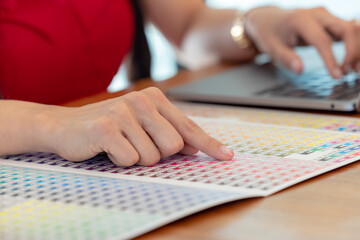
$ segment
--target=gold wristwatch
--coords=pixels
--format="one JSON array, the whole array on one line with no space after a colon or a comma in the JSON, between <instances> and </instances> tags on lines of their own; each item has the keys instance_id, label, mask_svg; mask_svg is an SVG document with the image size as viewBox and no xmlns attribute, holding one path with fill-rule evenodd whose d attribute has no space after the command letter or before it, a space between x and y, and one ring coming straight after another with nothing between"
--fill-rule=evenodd
<instances>
[{"instance_id":1,"label":"gold wristwatch","mask_svg":"<svg viewBox=\"0 0 360 240\"><path fill-rule=\"evenodd\" d=\"M241 49L244 49L249 47L253 45L252 41L249 38L246 34L245 29L245 21L244 14L240 12L237 12L232 26L230 32L233 39L238 45Z\"/></svg>"}]
</instances>

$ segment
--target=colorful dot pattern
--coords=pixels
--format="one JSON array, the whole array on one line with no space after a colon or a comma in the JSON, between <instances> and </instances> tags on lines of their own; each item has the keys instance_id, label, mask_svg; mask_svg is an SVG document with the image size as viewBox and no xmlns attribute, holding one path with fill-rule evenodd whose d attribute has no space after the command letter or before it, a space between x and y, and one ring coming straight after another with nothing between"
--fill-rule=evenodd
<instances>
[{"instance_id":1,"label":"colorful dot pattern","mask_svg":"<svg viewBox=\"0 0 360 240\"><path fill-rule=\"evenodd\" d=\"M355 134L359 130L360 120L349 118L333 118L322 116L242 108L220 107L213 108L208 105L196 105L178 104L178 107L190 115L213 118L193 118L207 133L220 140L235 151L235 158L230 161L219 161L211 158L201 152L194 156L175 155L161 161L153 166L117 167L104 154L79 163L70 162L54 154L48 153L33 153L4 157L8 160L0 160L0 239L128 239L182 217L205 208L233 200L256 196L266 196L296 183L330 170L358 160L360 155L360 136ZM66 169L85 171L86 175L66 173ZM50 169L64 169L58 173ZM17 164L28 168L6 165ZM48 171L35 169L45 167Z\"/></svg>"},{"instance_id":2,"label":"colorful dot pattern","mask_svg":"<svg viewBox=\"0 0 360 240\"><path fill-rule=\"evenodd\" d=\"M220 140L237 152L235 158L230 161L219 161L211 158L202 153L194 156L175 155L162 161L155 165L146 167L142 166L122 167L116 166L104 156L99 156L84 162L76 163L67 161L53 154L41 153L36 153L25 155L11 156L7 158L15 161L54 166L121 175L144 177L149 177L154 179L171 180L230 187L239 190L249 189L261 191L266 194L301 179L313 177L315 173L330 167L334 167L360 159L360 136L348 133L337 133L324 131L257 124L245 123L215 119L195 119L200 126L211 135Z\"/></svg>"},{"instance_id":3,"label":"colorful dot pattern","mask_svg":"<svg viewBox=\"0 0 360 240\"><path fill-rule=\"evenodd\" d=\"M190 116L230 119L234 119L247 122L263 123L307 128L320 129L343 132L360 132L360 118L325 116L327 115L298 113L286 111L275 110L259 109L240 107L223 106L206 104L201 104L174 102L177 107L186 114Z\"/></svg>"},{"instance_id":4,"label":"colorful dot pattern","mask_svg":"<svg viewBox=\"0 0 360 240\"><path fill-rule=\"evenodd\" d=\"M149 231L157 223L159 227L170 220L174 220L190 213L194 208L198 210L224 202L229 201L241 195L228 192L217 191L138 181L107 178L14 167L0 165L0 239L47 239L126 239L134 237L145 230Z\"/></svg>"}]
</instances>

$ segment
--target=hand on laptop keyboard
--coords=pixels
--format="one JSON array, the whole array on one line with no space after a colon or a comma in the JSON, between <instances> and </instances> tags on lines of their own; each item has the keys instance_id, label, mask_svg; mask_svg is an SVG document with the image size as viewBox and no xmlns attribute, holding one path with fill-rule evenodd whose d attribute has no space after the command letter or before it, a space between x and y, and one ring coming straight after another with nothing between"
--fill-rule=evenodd
<instances>
[{"instance_id":1,"label":"hand on laptop keyboard","mask_svg":"<svg viewBox=\"0 0 360 240\"><path fill-rule=\"evenodd\" d=\"M324 74L324 72L315 73L309 76L309 74L298 77L296 80L289 81L264 90L257 93L257 94L262 96L289 97L301 98L326 99L343 99L345 100L355 98L359 95L360 91L360 76L352 72L344 76L342 81L335 80L328 74Z\"/></svg>"},{"instance_id":2,"label":"hand on laptop keyboard","mask_svg":"<svg viewBox=\"0 0 360 240\"><path fill-rule=\"evenodd\" d=\"M302 73L304 65L302 61L292 48L296 46L311 45L315 47L321 56L329 73L336 79L341 79L343 74L347 74L349 67L360 72L360 26L352 22L343 20L334 16L323 8L285 10L275 7L259 7L249 11L246 16L246 31L250 37L256 44L259 50L270 55L272 59L296 73ZM345 44L346 48L346 55L341 65L337 63L331 48L332 41L342 40Z\"/></svg>"}]
</instances>

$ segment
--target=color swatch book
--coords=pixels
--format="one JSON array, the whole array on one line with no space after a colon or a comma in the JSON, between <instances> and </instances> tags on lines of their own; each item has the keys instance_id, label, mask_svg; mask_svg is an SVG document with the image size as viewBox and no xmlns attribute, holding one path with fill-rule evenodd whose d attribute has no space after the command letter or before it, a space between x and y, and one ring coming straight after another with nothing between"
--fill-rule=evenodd
<instances>
[{"instance_id":1,"label":"color swatch book","mask_svg":"<svg viewBox=\"0 0 360 240\"><path fill-rule=\"evenodd\" d=\"M236 154L232 161L220 161L213 159L202 153L193 156L175 155L161 161L153 166L118 167L103 155L78 163L70 162L54 154L46 153L31 153L13 156L7 156L0 160L0 239L127 239L135 237L183 217L210 207L236 200L254 197L265 197L290 186L360 159L360 135L356 133L360 123L356 118L345 118L245 108L237 108L177 103L178 107L188 114L207 132L233 149Z\"/></svg>"}]
</instances>

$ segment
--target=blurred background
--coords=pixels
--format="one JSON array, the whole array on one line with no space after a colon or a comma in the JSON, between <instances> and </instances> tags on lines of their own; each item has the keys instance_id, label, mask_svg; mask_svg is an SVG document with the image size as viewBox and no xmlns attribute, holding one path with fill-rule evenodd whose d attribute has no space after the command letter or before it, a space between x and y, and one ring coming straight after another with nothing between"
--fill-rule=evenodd
<instances>
[{"instance_id":1,"label":"blurred background","mask_svg":"<svg viewBox=\"0 0 360 240\"><path fill-rule=\"evenodd\" d=\"M285 0L274 0L270 1L266 0L207 0L206 4L215 8L236 8L245 11L255 7L266 5L275 5L284 8L306 8L323 6L327 8L331 13L339 17L347 20L354 19L360 19L360 0L291 0L293 1ZM150 49L152 56L152 64L151 68L152 72L152 77L155 81L159 81L167 79L171 77L177 73L178 69L176 58L176 53L169 43L154 26L148 25L146 29L146 33L149 43ZM125 69L122 65L119 71L115 76L111 84L107 90L111 92L118 91L127 87L128 83L126 75Z\"/></svg>"}]
</instances>

